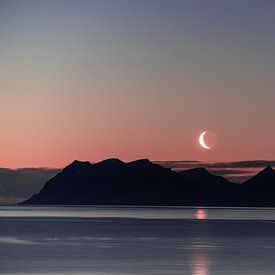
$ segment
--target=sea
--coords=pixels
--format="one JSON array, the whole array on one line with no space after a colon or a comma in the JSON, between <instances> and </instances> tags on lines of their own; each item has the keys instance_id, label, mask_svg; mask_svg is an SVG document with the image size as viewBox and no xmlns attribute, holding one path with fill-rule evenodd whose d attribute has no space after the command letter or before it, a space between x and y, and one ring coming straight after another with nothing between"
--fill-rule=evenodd
<instances>
[{"instance_id":1,"label":"sea","mask_svg":"<svg viewBox=\"0 0 275 275\"><path fill-rule=\"evenodd\" d=\"M55 274L128 275L145 274L172 275L176 274L201 275L231 275L275 274L275 208L228 208L206 207L152 207L108 206L0 206L0 274Z\"/></svg>"}]
</instances>

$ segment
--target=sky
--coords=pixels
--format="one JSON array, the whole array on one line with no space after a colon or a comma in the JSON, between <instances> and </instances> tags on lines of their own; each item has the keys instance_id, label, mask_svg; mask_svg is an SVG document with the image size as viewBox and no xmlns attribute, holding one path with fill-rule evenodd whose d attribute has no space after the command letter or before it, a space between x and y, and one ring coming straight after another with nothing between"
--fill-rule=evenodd
<instances>
[{"instance_id":1,"label":"sky","mask_svg":"<svg viewBox=\"0 0 275 275\"><path fill-rule=\"evenodd\" d=\"M114 156L126 161L142 158L154 160L192 160L224 162L242 160L273 160L275 155L275 76L275 2L271 0L124 0L0 0L0 130L0 167L62 167L75 159L97 161ZM198 145L198 136L204 129L216 133L217 143L211 150L205 150Z\"/></svg>"}]
</instances>

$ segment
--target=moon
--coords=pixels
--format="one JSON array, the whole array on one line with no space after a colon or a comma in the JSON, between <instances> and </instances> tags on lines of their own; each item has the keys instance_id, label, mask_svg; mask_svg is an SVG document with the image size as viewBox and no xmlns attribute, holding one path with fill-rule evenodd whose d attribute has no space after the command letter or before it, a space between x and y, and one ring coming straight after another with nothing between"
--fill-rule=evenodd
<instances>
[{"instance_id":1,"label":"moon","mask_svg":"<svg viewBox=\"0 0 275 275\"><path fill-rule=\"evenodd\" d=\"M204 138L204 137L207 132L208 131L204 131L199 137L199 144L200 144L202 148L207 149L211 149L211 147L210 147L205 143Z\"/></svg>"}]
</instances>

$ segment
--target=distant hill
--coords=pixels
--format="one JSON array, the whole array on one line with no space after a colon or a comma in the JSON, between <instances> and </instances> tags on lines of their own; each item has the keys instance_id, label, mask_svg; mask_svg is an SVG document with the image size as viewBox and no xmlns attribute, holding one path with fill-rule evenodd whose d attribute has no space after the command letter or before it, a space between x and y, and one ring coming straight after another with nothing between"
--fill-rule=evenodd
<instances>
[{"instance_id":1,"label":"distant hill","mask_svg":"<svg viewBox=\"0 0 275 275\"><path fill-rule=\"evenodd\" d=\"M275 172L270 166L248 181L241 185L229 181L220 176L213 175L203 168L198 168L177 172L173 171L169 168L165 168L146 159L137 160L129 163L125 163L118 159L108 159L94 164L87 162L75 161L67 166L58 174L47 182L38 194L34 195L29 199L21 203L24 204L80 204L103 205L191 205L226 206L245 205L252 206L256 203L258 205L275 205L275 200L271 194L275 194ZM263 194L257 201L256 199L258 194Z\"/></svg>"}]
</instances>

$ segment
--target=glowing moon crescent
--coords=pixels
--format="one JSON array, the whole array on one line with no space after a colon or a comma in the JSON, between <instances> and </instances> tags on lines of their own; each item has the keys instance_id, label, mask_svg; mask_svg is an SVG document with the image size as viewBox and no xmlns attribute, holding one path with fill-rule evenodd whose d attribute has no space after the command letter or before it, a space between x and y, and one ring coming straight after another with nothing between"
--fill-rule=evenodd
<instances>
[{"instance_id":1,"label":"glowing moon crescent","mask_svg":"<svg viewBox=\"0 0 275 275\"><path fill-rule=\"evenodd\" d=\"M207 131L205 131L200 135L199 140L199 142L202 148L203 147L205 149L209 149L212 147L207 146L207 145L204 140L204 137Z\"/></svg>"}]
</instances>

